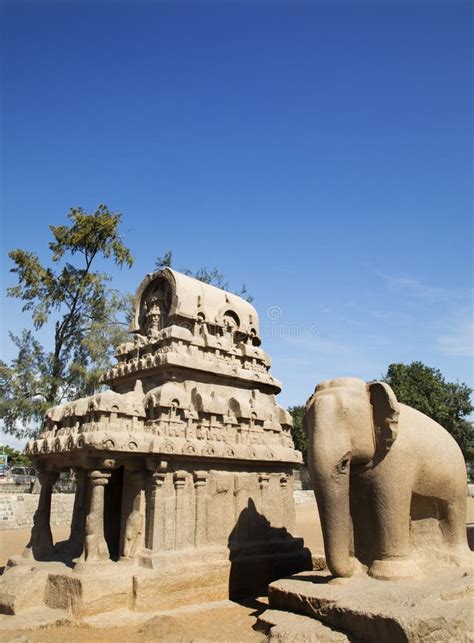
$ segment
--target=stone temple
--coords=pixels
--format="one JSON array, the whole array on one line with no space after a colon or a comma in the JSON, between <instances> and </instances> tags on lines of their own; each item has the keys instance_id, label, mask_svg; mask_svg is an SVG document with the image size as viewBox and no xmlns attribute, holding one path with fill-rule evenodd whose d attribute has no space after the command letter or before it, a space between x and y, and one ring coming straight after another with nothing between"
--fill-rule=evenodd
<instances>
[{"instance_id":1,"label":"stone temple","mask_svg":"<svg viewBox=\"0 0 474 643\"><path fill-rule=\"evenodd\" d=\"M293 469L302 461L291 438L291 416L275 400L281 385L270 373L270 358L260 347L258 315L252 305L237 296L167 268L147 276L138 289L134 302L130 341L118 347L116 364L102 378L110 390L53 408L46 413L41 434L26 445L41 481L41 496L29 543L22 557L11 560L0 584L0 611L13 614L38 603L39 594L46 606L86 614L122 606L145 611L231 597L236 598L259 592L272 580L311 567L310 553L294 535ZM54 546L49 523L52 487L60 472L74 469L77 486L70 538Z\"/></svg>"}]
</instances>

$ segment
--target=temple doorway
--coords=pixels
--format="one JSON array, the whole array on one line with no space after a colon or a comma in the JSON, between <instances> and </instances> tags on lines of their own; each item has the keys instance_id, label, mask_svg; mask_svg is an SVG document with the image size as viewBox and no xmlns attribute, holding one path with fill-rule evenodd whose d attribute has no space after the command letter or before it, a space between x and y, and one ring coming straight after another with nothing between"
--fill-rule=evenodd
<instances>
[{"instance_id":1,"label":"temple doorway","mask_svg":"<svg viewBox=\"0 0 474 643\"><path fill-rule=\"evenodd\" d=\"M109 550L111 560L117 561L120 556L121 511L124 473L124 467L112 470L110 479L105 488L104 525L104 534Z\"/></svg>"}]
</instances>

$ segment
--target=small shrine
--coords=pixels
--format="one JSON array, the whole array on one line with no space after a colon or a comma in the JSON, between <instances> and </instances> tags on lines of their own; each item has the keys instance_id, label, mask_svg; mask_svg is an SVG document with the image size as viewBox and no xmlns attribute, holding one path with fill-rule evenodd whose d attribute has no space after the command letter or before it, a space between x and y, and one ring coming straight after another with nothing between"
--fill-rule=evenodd
<instances>
[{"instance_id":1,"label":"small shrine","mask_svg":"<svg viewBox=\"0 0 474 643\"><path fill-rule=\"evenodd\" d=\"M102 377L109 390L50 409L45 416L42 432L25 447L38 471L42 489L31 538L22 558L11 563L0 584L0 605L14 614L21 607L13 586L23 564L35 569L48 607L67 609L78 614L96 612L122 606L141 611L250 595L265 588L271 580L311 567L310 553L294 535L293 469L301 462L301 454L295 450L291 435L292 416L275 401L282 386L270 373L270 358L260 347L258 314L251 304L235 295L167 268L146 276L138 289L134 302L130 341L118 346L115 365ZM54 546L49 523L52 487L61 471L73 469L77 485L69 540Z\"/></svg>"}]
</instances>

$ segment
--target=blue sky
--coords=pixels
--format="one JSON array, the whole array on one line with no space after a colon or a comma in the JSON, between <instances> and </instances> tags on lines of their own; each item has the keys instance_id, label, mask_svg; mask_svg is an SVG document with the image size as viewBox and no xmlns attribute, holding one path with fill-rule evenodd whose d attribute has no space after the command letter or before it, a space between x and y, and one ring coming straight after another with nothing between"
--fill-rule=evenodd
<instances>
[{"instance_id":1,"label":"blue sky","mask_svg":"<svg viewBox=\"0 0 474 643\"><path fill-rule=\"evenodd\" d=\"M13 354L7 331L30 323L17 302L4 298L5 288L13 283L5 253L16 246L35 251L45 258L50 224L62 224L70 205L92 209L102 202L123 213L123 234L137 261L130 271L113 270L114 286L133 291L146 273L153 269L156 256L172 248L177 266L220 268L235 289L245 282L261 317L265 348L273 358L273 373L284 383L280 401L285 405L304 402L319 380L348 373L368 380L383 374L390 362L420 360L441 370L448 379L472 383L472 4L468 2L194 2L110 1L16 2L3 0L2 9L2 357L9 360Z\"/></svg>"}]
</instances>

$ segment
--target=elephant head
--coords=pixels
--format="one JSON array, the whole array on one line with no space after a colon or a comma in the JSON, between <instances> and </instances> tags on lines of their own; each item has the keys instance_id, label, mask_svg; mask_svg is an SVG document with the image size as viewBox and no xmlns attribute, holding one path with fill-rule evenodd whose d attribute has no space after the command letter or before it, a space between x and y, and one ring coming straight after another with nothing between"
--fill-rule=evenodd
<instances>
[{"instance_id":1,"label":"elephant head","mask_svg":"<svg viewBox=\"0 0 474 643\"><path fill-rule=\"evenodd\" d=\"M304 425L309 437L308 448L308 463L320 514L328 568L334 576L343 577L351 576L353 569L350 553L352 523L350 513L349 483L351 470L384 457L397 437L399 406L391 387L382 382L367 383L355 378L339 378L322 382L307 403L304 418Z\"/></svg>"}]
</instances>

